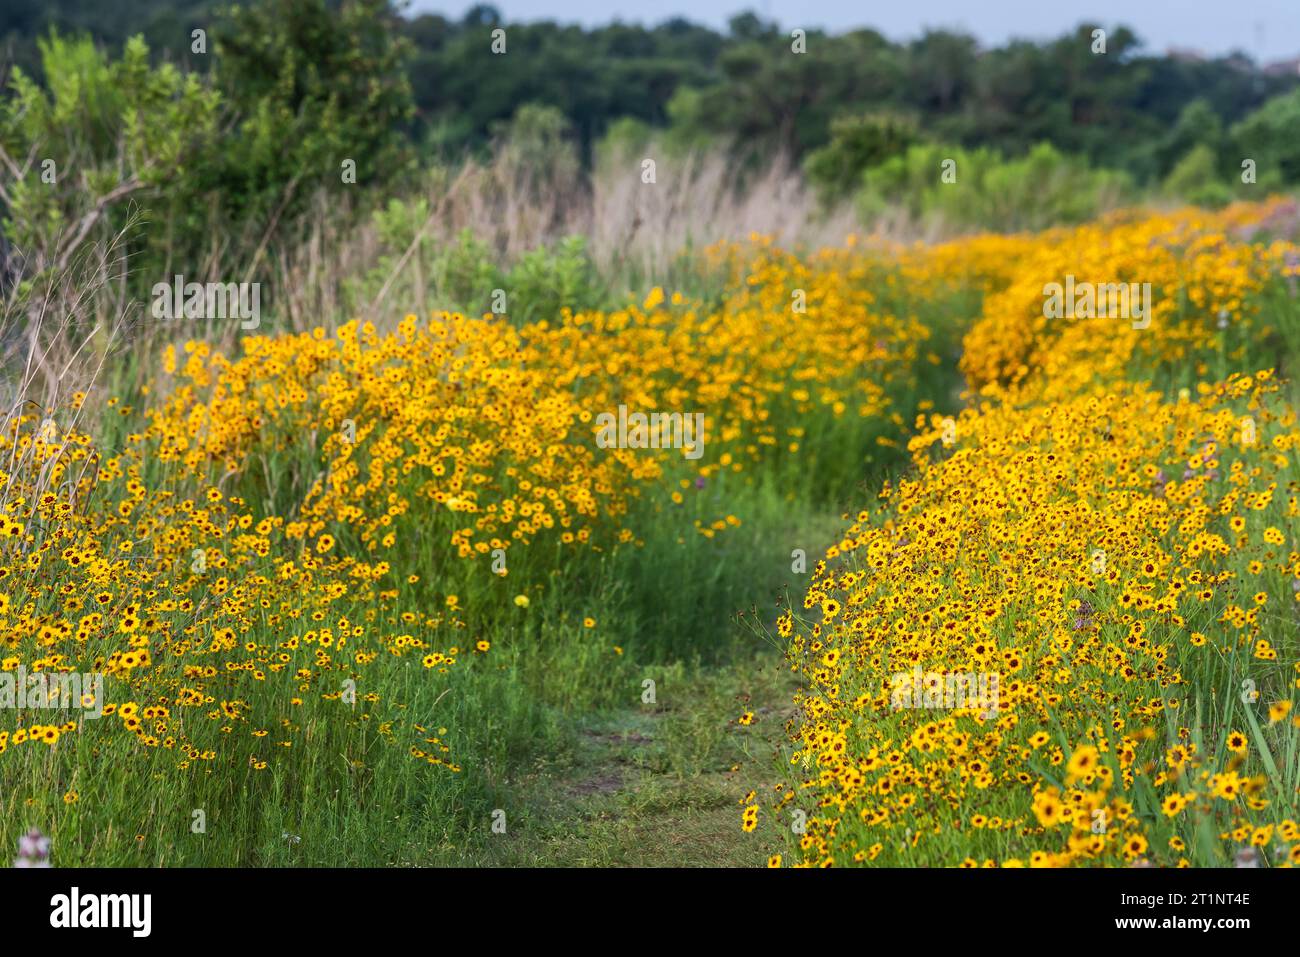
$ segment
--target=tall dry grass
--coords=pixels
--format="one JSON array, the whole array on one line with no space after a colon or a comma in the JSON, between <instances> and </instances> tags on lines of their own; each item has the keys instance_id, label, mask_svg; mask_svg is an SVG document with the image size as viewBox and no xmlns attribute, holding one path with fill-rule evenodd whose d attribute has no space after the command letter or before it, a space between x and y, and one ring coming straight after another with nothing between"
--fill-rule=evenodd
<instances>
[{"instance_id":1,"label":"tall dry grass","mask_svg":"<svg viewBox=\"0 0 1300 957\"><path fill-rule=\"evenodd\" d=\"M64 263L40 270L24 282L27 265L21 251L10 249L4 263L7 280L0 292L0 417L6 427L26 410L49 410L62 406L74 392L92 392L116 350L128 344L141 307L128 291L129 266L128 237L139 225L138 215L132 212L127 226L97 242L80 244ZM60 426L75 427L75 421Z\"/></svg>"},{"instance_id":2,"label":"tall dry grass","mask_svg":"<svg viewBox=\"0 0 1300 957\"><path fill-rule=\"evenodd\" d=\"M427 201L428 216L415 237L398 258L375 299L363 307L367 318L380 322L418 307L436 308L442 304L417 252L426 244L451 244L465 230L489 245L505 268L529 251L575 235L586 236L593 265L612 284L653 281L667 277L685 250L697 249L722 240L744 240L757 233L794 247L838 244L860 228L849 206L824 210L793 163L780 156L758 170L737 168L724 149L657 161L654 183L642 182L640 159L631 155L602 161L590 174L564 165L544 170L525 162L507 146L499 149L486 161L469 159L456 169L436 168L405 199ZM381 243L373 222L346 214L332 200L321 195L301 224L298 242L283 246L275 260L275 291L290 327L300 329L341 317L343 279L371 270L380 260ZM389 292L399 284L418 301L394 303Z\"/></svg>"}]
</instances>

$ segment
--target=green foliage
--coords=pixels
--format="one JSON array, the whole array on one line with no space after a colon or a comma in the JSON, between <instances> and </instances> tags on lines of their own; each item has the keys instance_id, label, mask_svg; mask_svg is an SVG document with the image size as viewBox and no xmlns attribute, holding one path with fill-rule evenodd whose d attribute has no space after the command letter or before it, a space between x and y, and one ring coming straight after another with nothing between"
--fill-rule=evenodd
<instances>
[{"instance_id":1,"label":"green foliage","mask_svg":"<svg viewBox=\"0 0 1300 957\"><path fill-rule=\"evenodd\" d=\"M191 53L191 30L209 26L217 7L227 0L114 0L110 4L99 0L6 0L0 7L0 78L4 75L6 65L10 63L31 74L40 68L40 53L34 40L52 31L88 36L114 53L120 52L129 38L141 35L150 49L166 51L167 60L191 68L201 65L205 57Z\"/></svg>"},{"instance_id":2,"label":"green foliage","mask_svg":"<svg viewBox=\"0 0 1300 957\"><path fill-rule=\"evenodd\" d=\"M1093 24L1086 24L1046 44L1015 40L997 49L980 50L971 37L948 31L931 31L909 44L893 44L871 30L858 30L839 35L809 34L807 55L792 55L787 33L749 21L738 34L735 25L708 83L700 86L673 125L696 135L739 141L757 152L780 150L800 157L834 140L833 124L839 116L874 112L916 114L922 138L973 148L988 146L1011 156L1026 154L1036 143L1049 142L1062 153L1084 157L1090 165L1123 169L1142 182L1160 181L1196 142L1211 142L1211 116L1220 124L1239 119L1273 95L1296 88L1296 77L1266 73L1239 56L1196 62L1171 57L1143 55L1137 35L1122 26L1108 27L1106 55L1091 53ZM1196 99L1203 103L1183 121L1182 112Z\"/></svg>"},{"instance_id":3,"label":"green foliage","mask_svg":"<svg viewBox=\"0 0 1300 957\"><path fill-rule=\"evenodd\" d=\"M522 186L528 195L541 197L570 182L579 174L581 163L572 138L572 129L564 113L555 107L537 103L524 103L509 120L494 124L493 129L497 145L497 160L506 175Z\"/></svg>"},{"instance_id":4,"label":"green foliage","mask_svg":"<svg viewBox=\"0 0 1300 957\"><path fill-rule=\"evenodd\" d=\"M597 274L588 255L584 236L573 236L565 239L552 249L540 248L525 254L510 272L506 282L511 317L527 322L558 317L562 309L592 308L599 305L606 299Z\"/></svg>"},{"instance_id":5,"label":"green foliage","mask_svg":"<svg viewBox=\"0 0 1300 957\"><path fill-rule=\"evenodd\" d=\"M526 252L507 270L491 246L468 229L462 230L453 242L439 244L428 234L429 202L422 198L405 202L394 199L371 216L382 249L374 267L358 280L345 280L345 288L353 311L373 301L386 284L396 283L388 295L396 301L413 302L428 299L437 308L477 315L493 310L495 290L504 292L503 311L518 323L557 319L562 309L596 308L607 304L610 297L589 256L584 236L572 236L551 247L540 247ZM429 287L418 285L427 280Z\"/></svg>"},{"instance_id":6,"label":"green foliage","mask_svg":"<svg viewBox=\"0 0 1300 957\"><path fill-rule=\"evenodd\" d=\"M1241 157L1255 159L1257 166L1258 183L1263 186L1300 183L1300 138L1296 135L1300 127L1300 88L1271 99L1232 128L1231 137Z\"/></svg>"},{"instance_id":7,"label":"green foliage","mask_svg":"<svg viewBox=\"0 0 1300 957\"><path fill-rule=\"evenodd\" d=\"M931 144L918 145L865 174L865 184L858 198L860 208L868 218L896 204L917 219L938 219L955 226L1001 230L1043 229L1056 223L1079 223L1118 203L1132 187L1124 173L1093 169L1079 159L1063 155L1047 143L1036 145L1022 158L1006 159L991 149L968 150ZM949 169L951 182L944 182L944 170Z\"/></svg>"},{"instance_id":8,"label":"green foliage","mask_svg":"<svg viewBox=\"0 0 1300 957\"><path fill-rule=\"evenodd\" d=\"M695 119L701 108L701 95L697 89L680 86L666 105L667 127L658 127L634 117L622 117L612 122L593 150L593 168L600 169L616 163L627 163L636 158L651 155L646 151L653 147L659 157L682 158L689 154L705 152L712 148L725 146L713 130Z\"/></svg>"},{"instance_id":9,"label":"green foliage","mask_svg":"<svg viewBox=\"0 0 1300 957\"><path fill-rule=\"evenodd\" d=\"M626 163L639 152L645 156L644 152L654 137L654 130L645 122L629 117L624 117L613 122L594 147L593 165L596 170L610 169Z\"/></svg>"},{"instance_id":10,"label":"green foliage","mask_svg":"<svg viewBox=\"0 0 1300 957\"><path fill-rule=\"evenodd\" d=\"M850 194L861 181L863 172L907 151L918 139L916 126L911 120L887 114L840 117L832 123L830 143L809 154L805 164L805 170L811 183L828 199L835 200Z\"/></svg>"},{"instance_id":11,"label":"green foliage","mask_svg":"<svg viewBox=\"0 0 1300 957\"><path fill-rule=\"evenodd\" d=\"M490 247L475 236L471 230L465 229L459 235L455 244L449 245L435 263L434 273L440 295L445 301L472 313L487 311L493 290L501 287L501 273L494 261Z\"/></svg>"},{"instance_id":12,"label":"green foliage","mask_svg":"<svg viewBox=\"0 0 1300 957\"><path fill-rule=\"evenodd\" d=\"M414 17L405 28L417 50L411 71L412 85L422 124L432 142L455 150L487 147L497 124L512 117L523 103L545 104L563 111L573 128L579 152L586 161L594 143L612 121L626 115L660 127L667 121L667 105L677 88L704 84L726 39L710 29L675 18L653 28L616 23L590 30L548 22L506 24L498 10L481 6L468 11L459 22L432 13ZM508 27L506 55L490 54L490 31L497 25Z\"/></svg>"},{"instance_id":13,"label":"green foliage","mask_svg":"<svg viewBox=\"0 0 1300 957\"><path fill-rule=\"evenodd\" d=\"M440 245L429 232L430 207L427 199L419 197L409 200L390 199L386 206L373 212L371 220L381 249L375 263L362 277L344 277L343 286L349 310L355 313L375 301L382 290L391 285L389 300L414 303L427 298L431 307L474 314L488 310L493 289L502 287L502 279L491 248L466 228L452 242Z\"/></svg>"},{"instance_id":14,"label":"green foliage","mask_svg":"<svg viewBox=\"0 0 1300 957\"><path fill-rule=\"evenodd\" d=\"M405 69L410 45L398 35L388 0L348 0L334 12L324 0L282 0L276 3L232 8L215 32L215 82L238 119L235 135L228 137L218 186L234 211L265 216L311 192L312 187L341 184L343 161L353 160L358 183L389 179L400 170L407 156L399 129L415 110Z\"/></svg>"},{"instance_id":15,"label":"green foliage","mask_svg":"<svg viewBox=\"0 0 1300 957\"><path fill-rule=\"evenodd\" d=\"M51 36L39 43L44 88L20 70L15 70L0 120L0 142L8 155L27 162L4 194L3 229L37 272L75 253L76 232L83 221L89 222L87 239L104 238L126 222L126 198L178 208L191 201L217 139L219 96L192 74L183 74L170 64L150 67L148 50L141 38L130 39L120 60L112 62L88 40Z\"/></svg>"},{"instance_id":16,"label":"green foliage","mask_svg":"<svg viewBox=\"0 0 1300 957\"><path fill-rule=\"evenodd\" d=\"M1233 199L1232 190L1226 185L1223 176L1219 173L1216 154L1210 146L1198 143L1181 159L1164 182L1164 191L1172 196L1179 197L1191 202L1209 207L1216 207L1224 205Z\"/></svg>"},{"instance_id":17,"label":"green foliage","mask_svg":"<svg viewBox=\"0 0 1300 957\"><path fill-rule=\"evenodd\" d=\"M790 33L751 13L738 16L721 32L676 17L652 28L619 23L588 29L551 22L509 23L494 6L476 5L457 21L434 13L402 18L391 0L259 0L214 24L211 53L193 56L188 31L211 22L215 0L119 0L112 16L98 0L15 0L0 11L0 32L23 65L36 35L49 29L84 31L115 51L138 29L163 58L213 73L238 117L239 136L229 138L236 160L223 165L222 190L232 189L236 209L274 207L297 176L291 200L317 181L337 183L340 150L355 154L361 181L388 176L400 168L401 133L453 154L484 149L525 104L546 105L563 114L580 161L590 165L595 144L615 122L627 117L654 131L658 148L681 151L725 142L759 156L781 151L797 159L829 147L830 173L844 153L833 145L838 118L871 113L915 115L920 138L1020 156L1042 141L1095 166L1123 169L1141 183L1160 183L1198 143L1218 148L1216 128L1227 126L1248 137L1246 157L1259 150L1261 183L1297 182L1297 161L1285 137L1294 124L1296 76L1263 70L1240 55L1200 61L1145 53L1137 35L1121 25L1109 26L1105 56L1092 53L1091 22L1045 43L1015 41L987 50L959 31L934 30L906 43L893 43L872 29L806 35L807 54L793 53ZM500 25L508 31L505 56L491 53L491 30ZM1237 165L1220 153L1225 177ZM1270 164L1281 164L1281 176L1270 178Z\"/></svg>"},{"instance_id":18,"label":"green foliage","mask_svg":"<svg viewBox=\"0 0 1300 957\"><path fill-rule=\"evenodd\" d=\"M1160 172L1169 173L1199 146L1209 147L1212 158L1218 155L1214 152L1222 147L1224 134L1222 119L1205 98L1198 98L1187 105L1181 112L1177 122L1167 136L1160 142L1158 159Z\"/></svg>"},{"instance_id":19,"label":"green foliage","mask_svg":"<svg viewBox=\"0 0 1300 957\"><path fill-rule=\"evenodd\" d=\"M827 142L832 120L849 109L879 104L903 106L897 94L904 86L900 53L875 31L863 30L833 37L815 30L806 35L807 55L791 52L792 39L772 26L750 22L739 26L738 38L725 48L718 63L720 77L699 89L679 119L684 135L731 140L753 153L782 152L796 156Z\"/></svg>"},{"instance_id":20,"label":"green foliage","mask_svg":"<svg viewBox=\"0 0 1300 957\"><path fill-rule=\"evenodd\" d=\"M40 43L40 81L16 68L0 107L0 138L14 182L0 193L0 225L22 260L27 278L55 266L62 268L77 251L106 242L141 213L150 226L123 239L137 294L150 287L160 272L174 268L197 270L218 261L224 275L243 274L256 260L261 237L292 218L317 188L342 189L342 161L354 160L358 183L389 179L402 170L408 151L401 127L413 110L405 70L406 43L396 36L386 0L348 0L340 5L318 0L287 0L246 9L235 7L214 31L216 69L213 75L182 71L168 61L153 65L148 47L141 37L129 38L117 60L85 38L51 35Z\"/></svg>"}]
</instances>

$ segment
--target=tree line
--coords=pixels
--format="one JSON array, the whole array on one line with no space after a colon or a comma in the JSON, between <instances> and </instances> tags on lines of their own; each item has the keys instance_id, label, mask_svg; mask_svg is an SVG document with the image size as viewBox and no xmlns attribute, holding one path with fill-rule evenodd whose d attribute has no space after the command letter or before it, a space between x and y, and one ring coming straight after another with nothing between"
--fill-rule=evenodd
<instances>
[{"instance_id":1,"label":"tree line","mask_svg":"<svg viewBox=\"0 0 1300 957\"><path fill-rule=\"evenodd\" d=\"M346 7L360 6L387 30L402 73L385 80L407 85L413 110L401 119L402 133L420 148L446 151L481 150L524 104L547 105L563 113L585 159L611 127L635 123L689 145L721 140L757 152L781 151L797 160L833 142L837 120L864 115L899 117L927 139L973 149L987 146L1014 157L1043 142L1097 166L1124 170L1141 182L1164 178L1197 145L1209 145L1272 99L1297 88L1296 73L1267 71L1243 54L1203 59L1149 52L1134 31L1117 24L1086 23L1049 42L1014 41L989 49L959 31L932 30L915 39L893 42L869 27L836 34L779 26L750 12L733 16L724 32L676 17L650 27L616 22L592 28L547 21L511 24L492 5L477 5L458 19L430 13L402 17L388 0L254 0L273 18L296 23L302 35L285 39L291 50L271 50L254 35L237 44L228 29L227 48L241 45L263 55L319 52L312 38ZM212 57L191 52L191 31L255 26L258 16L209 0L9 0L0 11L0 49L5 66L37 70L37 39L51 31L87 35L112 51L121 51L130 35L141 34L154 55L200 71L217 70ZM249 87L277 80L283 60L259 63ZM1105 30L1104 52L1097 52L1096 30Z\"/></svg>"}]
</instances>

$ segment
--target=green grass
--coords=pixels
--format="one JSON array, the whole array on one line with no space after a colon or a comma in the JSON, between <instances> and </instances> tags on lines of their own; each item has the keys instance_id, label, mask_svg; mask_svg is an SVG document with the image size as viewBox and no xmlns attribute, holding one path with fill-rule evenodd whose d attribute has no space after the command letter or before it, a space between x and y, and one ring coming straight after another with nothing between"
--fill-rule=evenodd
<instances>
[{"instance_id":1,"label":"green grass","mask_svg":"<svg viewBox=\"0 0 1300 957\"><path fill-rule=\"evenodd\" d=\"M481 827L456 863L496 866L755 866L776 849L771 834L746 834L739 827L741 804L757 775L764 772L782 738L794 681L775 654L742 657L723 667L691 670L679 665L665 672L656 703L588 716L577 723L573 746L556 755L541 756L511 780L503 795L507 826L503 834ZM735 720L746 710L756 712L758 722L744 727Z\"/></svg>"}]
</instances>

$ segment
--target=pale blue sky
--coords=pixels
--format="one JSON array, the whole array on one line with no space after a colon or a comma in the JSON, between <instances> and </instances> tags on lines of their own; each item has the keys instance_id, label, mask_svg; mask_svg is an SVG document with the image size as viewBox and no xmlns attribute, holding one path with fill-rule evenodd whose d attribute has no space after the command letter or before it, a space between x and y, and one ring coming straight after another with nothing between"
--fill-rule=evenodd
<instances>
[{"instance_id":1,"label":"pale blue sky","mask_svg":"<svg viewBox=\"0 0 1300 957\"><path fill-rule=\"evenodd\" d=\"M653 24L678 14L715 27L723 27L731 14L748 8L787 27L820 27L835 31L858 26L873 27L892 39L914 37L926 27L961 27L988 45L996 45L1013 36L1037 39L1056 36L1086 19L1109 25L1120 22L1132 27L1155 53L1174 45L1220 55L1238 48L1266 62L1300 55L1300 0L857 0L666 0L499 0L493 3L510 20L550 19L591 25L616 19ZM457 18L475 4L461 0L411 0L410 12L430 11Z\"/></svg>"}]
</instances>

